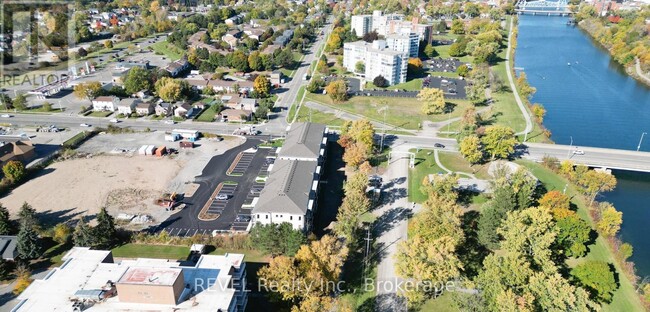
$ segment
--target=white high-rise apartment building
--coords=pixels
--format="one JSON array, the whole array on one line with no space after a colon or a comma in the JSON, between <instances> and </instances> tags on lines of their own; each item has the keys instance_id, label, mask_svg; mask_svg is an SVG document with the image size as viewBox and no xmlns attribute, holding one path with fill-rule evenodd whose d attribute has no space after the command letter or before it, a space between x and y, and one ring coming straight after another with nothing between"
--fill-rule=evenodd
<instances>
[{"instance_id":1,"label":"white high-rise apartment building","mask_svg":"<svg viewBox=\"0 0 650 312\"><path fill-rule=\"evenodd\" d=\"M395 51L389 48L385 40L377 40L372 43L368 43L364 41L351 42L344 44L344 67L349 71L356 72L356 64L362 61L365 69L363 73L356 73L362 75L365 81L371 81L378 76L382 76L392 85L406 82L408 53L400 51Z\"/></svg>"},{"instance_id":2,"label":"white high-rise apartment building","mask_svg":"<svg viewBox=\"0 0 650 312\"><path fill-rule=\"evenodd\" d=\"M366 34L372 31L372 25L373 17L370 15L354 15L351 19L351 31L355 33L357 37L362 37Z\"/></svg>"},{"instance_id":3,"label":"white high-rise apartment building","mask_svg":"<svg viewBox=\"0 0 650 312\"><path fill-rule=\"evenodd\" d=\"M404 19L404 14L385 14L381 11L373 11L371 29L377 31L378 34L384 36L389 33L389 25L391 21L400 21Z\"/></svg>"},{"instance_id":4,"label":"white high-rise apartment building","mask_svg":"<svg viewBox=\"0 0 650 312\"><path fill-rule=\"evenodd\" d=\"M412 32L408 29L402 29L399 33L391 34L386 36L386 42L388 46L391 50L407 53L410 57L418 57L419 47L419 36L416 32Z\"/></svg>"}]
</instances>

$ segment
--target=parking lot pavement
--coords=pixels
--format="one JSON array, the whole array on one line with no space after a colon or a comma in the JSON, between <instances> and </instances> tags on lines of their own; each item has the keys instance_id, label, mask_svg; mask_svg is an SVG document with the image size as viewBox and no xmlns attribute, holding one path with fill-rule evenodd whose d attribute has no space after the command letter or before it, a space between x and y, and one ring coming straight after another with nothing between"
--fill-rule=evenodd
<instances>
[{"instance_id":1,"label":"parking lot pavement","mask_svg":"<svg viewBox=\"0 0 650 312\"><path fill-rule=\"evenodd\" d=\"M231 175L240 175L244 174L249 167L254 158L256 154L256 152L244 152L239 160L237 164L231 173Z\"/></svg>"},{"instance_id":2,"label":"parking lot pavement","mask_svg":"<svg viewBox=\"0 0 650 312\"><path fill-rule=\"evenodd\" d=\"M221 195L225 195L228 197L225 199L221 199L215 198L208 209L208 213L220 215L226 207L229 201L237 189L237 185L231 184L223 184L221 190L217 196Z\"/></svg>"}]
</instances>

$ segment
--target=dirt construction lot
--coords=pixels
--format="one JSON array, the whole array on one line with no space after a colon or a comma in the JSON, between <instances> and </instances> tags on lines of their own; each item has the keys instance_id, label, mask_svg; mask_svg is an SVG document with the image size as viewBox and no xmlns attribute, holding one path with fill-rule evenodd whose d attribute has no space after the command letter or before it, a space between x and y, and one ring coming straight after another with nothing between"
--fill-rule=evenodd
<instances>
[{"instance_id":1,"label":"dirt construction lot","mask_svg":"<svg viewBox=\"0 0 650 312\"><path fill-rule=\"evenodd\" d=\"M134 215L147 215L153 218L153 223L161 222L172 214L153 202L164 193L190 193L197 187L193 182L195 176L200 175L204 167L211 158L243 142L241 138L232 138L220 141L204 139L197 142L200 146L194 149L180 150L178 154L162 157L138 155L129 151L144 144L159 144L178 149L178 143L160 141L164 133L99 135L85 143L77 151L83 156L54 163L42 171L40 175L27 182L3 197L0 201L15 216L23 202L27 202L46 217L49 215L63 218L58 220L42 220L47 221L61 221L81 215L93 216L103 207L107 207L110 214L116 216L120 213ZM125 152L115 153L115 149L125 149Z\"/></svg>"}]
</instances>

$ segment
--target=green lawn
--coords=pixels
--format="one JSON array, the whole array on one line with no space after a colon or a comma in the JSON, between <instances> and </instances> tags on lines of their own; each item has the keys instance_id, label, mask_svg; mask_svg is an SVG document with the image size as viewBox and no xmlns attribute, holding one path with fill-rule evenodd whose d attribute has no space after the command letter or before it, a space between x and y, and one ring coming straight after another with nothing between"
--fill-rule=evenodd
<instances>
[{"instance_id":1,"label":"green lawn","mask_svg":"<svg viewBox=\"0 0 650 312\"><path fill-rule=\"evenodd\" d=\"M134 244L130 243L112 249L113 256L121 258L150 258L171 259L182 260L186 259L189 254L189 246L158 245Z\"/></svg>"},{"instance_id":2,"label":"green lawn","mask_svg":"<svg viewBox=\"0 0 650 312\"><path fill-rule=\"evenodd\" d=\"M450 152L439 152L439 159L443 166L450 170L454 172L460 172L474 174L477 178L482 179L491 179L487 171L488 167L488 164L482 165L475 165L473 166L458 153ZM462 178L467 176L461 175Z\"/></svg>"},{"instance_id":3,"label":"green lawn","mask_svg":"<svg viewBox=\"0 0 650 312\"><path fill-rule=\"evenodd\" d=\"M635 291L634 287L615 260L612 252L603 238L599 236L594 245L588 246L589 252L586 256L575 261L567 262L571 265L575 265L581 262L589 260L599 260L614 264L620 282L620 286L614 294L612 303L603 305L603 311L645 311ZM539 164L529 161L519 160L518 163L525 166L545 185L548 190L563 190L568 181L562 177L545 168ZM572 201L578 208L578 215L588 221L594 228L594 223L588 214L587 207L574 187L570 183L567 189L567 194L573 199Z\"/></svg>"},{"instance_id":4,"label":"green lawn","mask_svg":"<svg viewBox=\"0 0 650 312\"><path fill-rule=\"evenodd\" d=\"M154 44L150 45L150 46L156 54L160 54L164 55L171 60L175 60L180 59L183 53L183 51L181 51L176 47L165 40L154 43Z\"/></svg>"},{"instance_id":5,"label":"green lawn","mask_svg":"<svg viewBox=\"0 0 650 312\"><path fill-rule=\"evenodd\" d=\"M467 100L449 100L448 102L453 108L452 114L437 114L427 116L421 113L421 102L416 98L369 97L363 96L356 96L343 103L334 103L328 95L316 94L307 94L306 98L312 101L317 102L334 107L334 108L364 116L377 121L383 121L384 115L380 109L385 106L389 107L386 113L386 123L398 127L406 129L419 129L423 120L438 121L443 121L449 118L459 117L464 109L471 105Z\"/></svg>"},{"instance_id":6,"label":"green lawn","mask_svg":"<svg viewBox=\"0 0 650 312\"><path fill-rule=\"evenodd\" d=\"M110 111L93 111L93 112L89 114L89 116L94 117L106 117L114 113Z\"/></svg>"},{"instance_id":7,"label":"green lawn","mask_svg":"<svg viewBox=\"0 0 650 312\"><path fill-rule=\"evenodd\" d=\"M438 55L437 57L440 57L444 59L451 58L449 54L449 49L451 45L442 45L438 46L434 46L435 50L437 51ZM472 57L468 55L464 55L466 56L459 57L455 57L453 58L458 58L460 61L468 63L472 62Z\"/></svg>"},{"instance_id":8,"label":"green lawn","mask_svg":"<svg viewBox=\"0 0 650 312\"><path fill-rule=\"evenodd\" d=\"M245 256L244 260L247 262L268 263L270 257L257 250L251 250L243 249L245 250L235 249L228 249L218 248L208 253L208 254L213 255L222 255L226 253L235 253L244 254Z\"/></svg>"},{"instance_id":9,"label":"green lawn","mask_svg":"<svg viewBox=\"0 0 650 312\"><path fill-rule=\"evenodd\" d=\"M64 147L73 148L75 147L87 137L90 133L91 132L81 131L69 139L62 143L63 148Z\"/></svg>"},{"instance_id":10,"label":"green lawn","mask_svg":"<svg viewBox=\"0 0 650 312\"><path fill-rule=\"evenodd\" d=\"M310 121L315 123L319 123L328 125L333 126L342 126L344 120L337 117L333 114L319 111L315 109L311 109L305 106L301 106L298 110L298 116L296 120L301 122Z\"/></svg>"},{"instance_id":11,"label":"green lawn","mask_svg":"<svg viewBox=\"0 0 650 312\"><path fill-rule=\"evenodd\" d=\"M218 110L220 106L218 105L211 105L205 109L204 110L196 119L197 121L206 122L211 122L215 120L215 116L219 113Z\"/></svg>"},{"instance_id":12,"label":"green lawn","mask_svg":"<svg viewBox=\"0 0 650 312\"><path fill-rule=\"evenodd\" d=\"M413 202L420 203L425 201L427 197L425 194L420 191L423 180L428 177L429 174L445 173L445 171L439 167L437 165L434 158L433 152L429 150L421 150L416 154L415 165L414 169L409 169L408 186L408 199ZM411 152L415 152L415 150L411 150Z\"/></svg>"}]
</instances>

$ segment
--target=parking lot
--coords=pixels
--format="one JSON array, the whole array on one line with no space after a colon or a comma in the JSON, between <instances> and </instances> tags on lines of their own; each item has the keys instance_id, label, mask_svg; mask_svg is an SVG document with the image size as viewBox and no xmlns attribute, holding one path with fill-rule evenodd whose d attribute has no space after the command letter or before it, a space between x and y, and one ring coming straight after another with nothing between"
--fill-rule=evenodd
<instances>
[{"instance_id":1,"label":"parking lot","mask_svg":"<svg viewBox=\"0 0 650 312\"><path fill-rule=\"evenodd\" d=\"M255 157L256 153L257 152L244 152L238 162L234 169L228 174L231 175L243 175L246 171Z\"/></svg>"}]
</instances>

